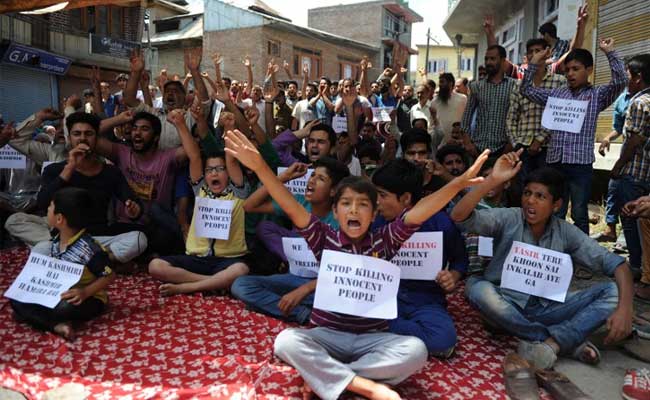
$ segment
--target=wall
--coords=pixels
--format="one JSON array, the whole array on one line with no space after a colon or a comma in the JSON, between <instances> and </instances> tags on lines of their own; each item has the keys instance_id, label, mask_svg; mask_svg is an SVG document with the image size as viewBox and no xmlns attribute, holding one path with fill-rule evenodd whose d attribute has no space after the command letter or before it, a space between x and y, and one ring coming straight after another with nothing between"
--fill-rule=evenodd
<instances>
[{"instance_id":1,"label":"wall","mask_svg":"<svg viewBox=\"0 0 650 400\"><path fill-rule=\"evenodd\" d=\"M377 3L366 4L363 3L359 4L349 4L308 10L308 26L310 27L353 39L375 46L379 45L382 36L383 20L383 7Z\"/></svg>"},{"instance_id":2,"label":"wall","mask_svg":"<svg viewBox=\"0 0 650 400\"><path fill-rule=\"evenodd\" d=\"M458 65L457 60L458 54L456 48L449 46L429 46L429 60L442 59L447 59L447 70L444 72L451 72L456 78L463 77L470 79L473 77L474 64L471 71L462 71L461 77L458 74ZM417 68L425 68L426 46L418 45L418 49ZM462 58L474 58L474 48L466 48L463 48ZM437 82L439 75L438 73L429 73L427 77ZM417 79L415 73L412 79Z\"/></svg>"}]
</instances>

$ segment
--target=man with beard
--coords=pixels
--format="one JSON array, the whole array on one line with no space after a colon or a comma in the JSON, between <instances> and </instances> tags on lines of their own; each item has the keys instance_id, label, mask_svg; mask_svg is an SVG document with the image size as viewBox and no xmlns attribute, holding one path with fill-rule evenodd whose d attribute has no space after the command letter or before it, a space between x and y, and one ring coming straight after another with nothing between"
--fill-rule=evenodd
<instances>
[{"instance_id":1,"label":"man with beard","mask_svg":"<svg viewBox=\"0 0 650 400\"><path fill-rule=\"evenodd\" d=\"M410 85L405 85L403 89L402 95L397 105L397 125L400 132L405 132L411 128L411 123L410 119L409 114L411 107L419 101L414 97L414 88Z\"/></svg>"},{"instance_id":2,"label":"man with beard","mask_svg":"<svg viewBox=\"0 0 650 400\"><path fill-rule=\"evenodd\" d=\"M437 109L440 126L444 134L445 141L451 137L453 123L461 121L467 101L467 96L454 91L455 77L450 73L442 73L439 78L438 91L438 95L433 98L433 106Z\"/></svg>"},{"instance_id":3,"label":"man with beard","mask_svg":"<svg viewBox=\"0 0 650 400\"><path fill-rule=\"evenodd\" d=\"M334 107L335 105L330 96L330 88L332 84L331 80L326 77L321 77L318 88L318 92L314 97L309 100L309 105L315 110L316 118L320 120L320 122L331 127L334 114Z\"/></svg>"},{"instance_id":4,"label":"man with beard","mask_svg":"<svg viewBox=\"0 0 650 400\"><path fill-rule=\"evenodd\" d=\"M293 130L303 129L308 122L316 119L316 114L315 107L310 105L310 101L315 97L318 90L316 85L309 83L304 87L305 95L305 99L298 101L293 108L292 114L293 118L291 128Z\"/></svg>"},{"instance_id":5,"label":"man with beard","mask_svg":"<svg viewBox=\"0 0 650 400\"><path fill-rule=\"evenodd\" d=\"M443 134L439 127L438 113L436 108L432 104L430 100L430 87L424 84L417 85L416 94L418 101L411 108L409 113L411 124L415 129L416 125L416 121L422 119L427 121L426 128L432 139L432 148L434 155L443 138Z\"/></svg>"},{"instance_id":6,"label":"man with beard","mask_svg":"<svg viewBox=\"0 0 650 400\"><path fill-rule=\"evenodd\" d=\"M143 52L135 50L130 59L131 74L124 92L124 103L131 108L134 113L145 112L157 116L160 120L162 127L158 144L161 149L174 149L180 146L181 142L174 125L167 121L166 114L175 109L183 109L186 104L186 92L182 82L173 80L166 81L163 87L163 104L164 108L161 113L155 109L136 99L136 93L145 65ZM200 67L201 59L201 48L188 50L185 53L185 64L194 79L195 94L204 109L203 115L208 115L212 102L209 97L207 89L201 77ZM190 128L195 122L190 113L185 113L186 123Z\"/></svg>"},{"instance_id":7,"label":"man with beard","mask_svg":"<svg viewBox=\"0 0 650 400\"><path fill-rule=\"evenodd\" d=\"M452 177L442 166L431 158L432 144L431 136L425 130L414 128L405 132L400 138L400 144L403 154L404 159L414 163L422 169L423 175L423 193L431 194L444 186Z\"/></svg>"},{"instance_id":8,"label":"man with beard","mask_svg":"<svg viewBox=\"0 0 650 400\"><path fill-rule=\"evenodd\" d=\"M292 80L287 82L288 86L287 85L286 96L286 103L293 111L293 109L297 103L301 100L298 96L298 86L297 82Z\"/></svg>"},{"instance_id":9,"label":"man with beard","mask_svg":"<svg viewBox=\"0 0 650 400\"><path fill-rule=\"evenodd\" d=\"M471 143L468 150L472 156L478 156L484 149L490 149L494 157L510 150L512 146L508 140L506 125L506 120L510 99L510 95L516 85L516 81L505 76L504 69L506 65L506 49L499 45L488 46L485 58L485 67L488 75L486 79L475 81L469 84L470 93L461 124L464 132L470 135ZM471 131L472 115L476 111L476 128Z\"/></svg>"}]
</instances>

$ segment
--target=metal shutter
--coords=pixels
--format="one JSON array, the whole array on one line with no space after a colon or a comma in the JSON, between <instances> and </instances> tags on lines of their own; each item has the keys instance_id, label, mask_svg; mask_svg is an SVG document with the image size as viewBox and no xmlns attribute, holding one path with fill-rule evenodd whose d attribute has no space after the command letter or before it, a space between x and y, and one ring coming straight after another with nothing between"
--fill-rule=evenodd
<instances>
[{"instance_id":1,"label":"metal shutter","mask_svg":"<svg viewBox=\"0 0 650 400\"><path fill-rule=\"evenodd\" d=\"M0 113L2 114L4 121L21 121L33 113L45 107L52 106L53 99L56 99L56 80L52 75L15 66L5 65L0 65Z\"/></svg>"}]
</instances>

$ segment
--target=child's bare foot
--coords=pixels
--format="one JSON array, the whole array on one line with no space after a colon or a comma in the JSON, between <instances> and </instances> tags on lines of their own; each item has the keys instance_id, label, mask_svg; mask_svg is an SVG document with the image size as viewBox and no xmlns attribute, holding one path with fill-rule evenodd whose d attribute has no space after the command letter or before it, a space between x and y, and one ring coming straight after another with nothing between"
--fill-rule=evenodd
<instances>
[{"instance_id":1,"label":"child's bare foot","mask_svg":"<svg viewBox=\"0 0 650 400\"><path fill-rule=\"evenodd\" d=\"M313 389L306 383L308 382L304 382L302 388L303 400L311 400L314 394Z\"/></svg>"},{"instance_id":2,"label":"child's bare foot","mask_svg":"<svg viewBox=\"0 0 650 400\"><path fill-rule=\"evenodd\" d=\"M60 323L54 326L53 331L67 340L70 341L74 340L75 334L74 330L71 324L66 322L64 323Z\"/></svg>"},{"instance_id":3,"label":"child's bare foot","mask_svg":"<svg viewBox=\"0 0 650 400\"><path fill-rule=\"evenodd\" d=\"M159 290L161 295L166 297L178 294L189 293L194 292L189 285L185 283L175 284L170 283L166 283L159 286Z\"/></svg>"},{"instance_id":4,"label":"child's bare foot","mask_svg":"<svg viewBox=\"0 0 650 400\"><path fill-rule=\"evenodd\" d=\"M372 400L401 400L400 395L389 387L383 384L376 384L376 388L373 388L372 392L369 398Z\"/></svg>"}]
</instances>

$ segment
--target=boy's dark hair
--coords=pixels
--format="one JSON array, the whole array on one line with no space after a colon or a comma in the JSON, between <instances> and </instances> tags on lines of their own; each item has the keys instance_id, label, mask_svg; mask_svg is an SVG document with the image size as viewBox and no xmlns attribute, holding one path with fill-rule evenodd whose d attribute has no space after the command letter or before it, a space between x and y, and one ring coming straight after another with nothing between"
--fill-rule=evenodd
<instances>
[{"instance_id":1,"label":"boy's dark hair","mask_svg":"<svg viewBox=\"0 0 650 400\"><path fill-rule=\"evenodd\" d=\"M374 210L376 207L378 194L376 188L370 180L356 176L349 176L340 181L333 200L333 205L337 205L345 189L350 189L355 192L361 194L366 194L369 198L372 204Z\"/></svg>"},{"instance_id":2,"label":"boy's dark hair","mask_svg":"<svg viewBox=\"0 0 650 400\"><path fill-rule=\"evenodd\" d=\"M532 171L524 181L524 187L531 183L538 183L546 186L554 201L564 198L565 186L565 178L563 174L554 168L548 167L544 167Z\"/></svg>"},{"instance_id":3,"label":"boy's dark hair","mask_svg":"<svg viewBox=\"0 0 650 400\"><path fill-rule=\"evenodd\" d=\"M329 141L332 148L336 145L337 137L336 133L331 126L328 125L323 123L318 123L311 128L310 133L310 134L315 131L324 131L328 133L328 141Z\"/></svg>"},{"instance_id":4,"label":"boy's dark hair","mask_svg":"<svg viewBox=\"0 0 650 400\"><path fill-rule=\"evenodd\" d=\"M425 127L428 127L428 120L425 118L414 118L412 122L412 126L416 126L419 122L423 122Z\"/></svg>"},{"instance_id":5,"label":"boy's dark hair","mask_svg":"<svg viewBox=\"0 0 650 400\"><path fill-rule=\"evenodd\" d=\"M428 132L422 129L412 128L404 133L400 138L400 144L402 152L406 152L408 148L413 144L420 143L426 144L428 152L431 152L432 143L432 139Z\"/></svg>"},{"instance_id":6,"label":"boy's dark hair","mask_svg":"<svg viewBox=\"0 0 650 400\"><path fill-rule=\"evenodd\" d=\"M468 157L467 153L464 148L456 145L445 145L437 150L436 155L436 159L442 164L444 161L445 157L451 154L458 154L462 159L466 166L468 166Z\"/></svg>"},{"instance_id":7,"label":"boy's dark hair","mask_svg":"<svg viewBox=\"0 0 650 400\"><path fill-rule=\"evenodd\" d=\"M404 159L396 159L390 161L375 171L372 177L373 184L387 190L387 191L397 195L398 198L405 193L411 193L411 206L421 199L423 190L422 189L423 175L421 169L414 164Z\"/></svg>"},{"instance_id":8,"label":"boy's dark hair","mask_svg":"<svg viewBox=\"0 0 650 400\"><path fill-rule=\"evenodd\" d=\"M231 85L232 81L233 80L229 77L222 77L222 81L223 81L228 83L228 85Z\"/></svg>"},{"instance_id":9,"label":"boy's dark hair","mask_svg":"<svg viewBox=\"0 0 650 400\"><path fill-rule=\"evenodd\" d=\"M507 57L507 53L505 48L503 46L496 44L488 47L487 50L488 51L496 49L501 59L505 59Z\"/></svg>"},{"instance_id":10,"label":"boy's dark hair","mask_svg":"<svg viewBox=\"0 0 650 400\"><path fill-rule=\"evenodd\" d=\"M541 46L543 50L544 49L549 46L546 40L542 38L531 38L533 39L529 39L526 43L526 52L530 51L530 48L534 46Z\"/></svg>"},{"instance_id":11,"label":"boy's dark hair","mask_svg":"<svg viewBox=\"0 0 650 400\"><path fill-rule=\"evenodd\" d=\"M147 112L142 111L135 114L133 118L133 125L139 120L146 120L151 124L153 131L156 136L160 136L162 128L161 120L156 116Z\"/></svg>"},{"instance_id":12,"label":"boy's dark hair","mask_svg":"<svg viewBox=\"0 0 650 400\"><path fill-rule=\"evenodd\" d=\"M431 91L435 91L437 85L435 81L431 79L427 79L426 84Z\"/></svg>"},{"instance_id":13,"label":"boy's dark hair","mask_svg":"<svg viewBox=\"0 0 650 400\"><path fill-rule=\"evenodd\" d=\"M328 87L332 85L332 81L327 77L323 76L319 79L319 81L321 80L325 80L327 84Z\"/></svg>"},{"instance_id":14,"label":"boy's dark hair","mask_svg":"<svg viewBox=\"0 0 650 400\"><path fill-rule=\"evenodd\" d=\"M382 158L378 147L369 143L360 146L357 152L357 157L360 159L367 157L373 160L378 161Z\"/></svg>"},{"instance_id":15,"label":"boy's dark hair","mask_svg":"<svg viewBox=\"0 0 650 400\"><path fill-rule=\"evenodd\" d=\"M439 79L440 80L444 80L452 83L452 86L455 82L455 78L453 74L448 72L447 72L440 74Z\"/></svg>"},{"instance_id":16,"label":"boy's dark hair","mask_svg":"<svg viewBox=\"0 0 650 400\"><path fill-rule=\"evenodd\" d=\"M169 86L170 85L175 85L179 87L183 93L187 93L186 92L184 85L183 86L182 82L174 80L168 80L163 86L163 93L165 89L165 88Z\"/></svg>"},{"instance_id":17,"label":"boy's dark hair","mask_svg":"<svg viewBox=\"0 0 650 400\"><path fill-rule=\"evenodd\" d=\"M582 64L587 68L592 67L593 65L593 56L588 50L580 48L575 48L568 53L565 59L564 63L565 65L572 61L578 62Z\"/></svg>"},{"instance_id":18,"label":"boy's dark hair","mask_svg":"<svg viewBox=\"0 0 650 400\"><path fill-rule=\"evenodd\" d=\"M641 55L636 55L627 60L626 65L629 70L631 74L636 75L641 74L642 79L645 84L650 84L650 54L639 54Z\"/></svg>"},{"instance_id":19,"label":"boy's dark hair","mask_svg":"<svg viewBox=\"0 0 650 400\"><path fill-rule=\"evenodd\" d=\"M312 168L315 169L321 167L326 169L327 174L330 178L332 182L332 187L338 185L341 180L351 175L350 174L348 167L337 159L327 156L325 156L317 160L313 163Z\"/></svg>"},{"instance_id":20,"label":"boy's dark hair","mask_svg":"<svg viewBox=\"0 0 650 400\"><path fill-rule=\"evenodd\" d=\"M54 212L57 214L62 214L65 218L69 227L75 229L83 229L87 227L88 222L92 220L94 211L94 206L95 202L91 194L85 189L74 187L67 187L57 191L53 196L52 201L54 204Z\"/></svg>"},{"instance_id":21,"label":"boy's dark hair","mask_svg":"<svg viewBox=\"0 0 650 400\"><path fill-rule=\"evenodd\" d=\"M315 92L318 92L318 85L317 85L312 82L308 83L307 82L307 86L312 88Z\"/></svg>"},{"instance_id":22,"label":"boy's dark hair","mask_svg":"<svg viewBox=\"0 0 650 400\"><path fill-rule=\"evenodd\" d=\"M294 80L289 80L285 82L286 84L287 89L289 85L293 84L297 87L298 87L298 83Z\"/></svg>"},{"instance_id":23,"label":"boy's dark hair","mask_svg":"<svg viewBox=\"0 0 650 400\"><path fill-rule=\"evenodd\" d=\"M538 32L542 35L548 33L551 37L556 39L557 37L557 27L552 23L548 22L540 26Z\"/></svg>"},{"instance_id":24,"label":"boy's dark hair","mask_svg":"<svg viewBox=\"0 0 650 400\"><path fill-rule=\"evenodd\" d=\"M205 164L206 166L208 160L212 158L221 158L224 162L225 163L226 158L225 151L221 150L216 150L202 155L203 166L205 167Z\"/></svg>"},{"instance_id":25,"label":"boy's dark hair","mask_svg":"<svg viewBox=\"0 0 650 400\"><path fill-rule=\"evenodd\" d=\"M66 119L66 126L69 133L74 125L74 124L79 123L86 123L90 125L94 129L96 134L99 134L101 119L95 115L83 112L76 112L69 115Z\"/></svg>"}]
</instances>

